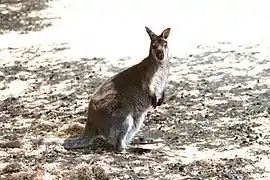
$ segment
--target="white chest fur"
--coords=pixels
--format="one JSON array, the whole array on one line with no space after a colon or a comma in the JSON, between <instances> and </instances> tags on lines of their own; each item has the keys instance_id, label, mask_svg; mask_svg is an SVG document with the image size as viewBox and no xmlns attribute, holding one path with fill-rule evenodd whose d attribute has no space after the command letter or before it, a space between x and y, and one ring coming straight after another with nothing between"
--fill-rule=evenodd
<instances>
[{"instance_id":1,"label":"white chest fur","mask_svg":"<svg viewBox=\"0 0 270 180\"><path fill-rule=\"evenodd\" d=\"M150 86L150 90L153 92L155 92L157 99L161 98L162 92L164 91L168 77L169 71L169 65L167 64L162 65L164 66L159 67L158 71L157 71L152 80Z\"/></svg>"}]
</instances>

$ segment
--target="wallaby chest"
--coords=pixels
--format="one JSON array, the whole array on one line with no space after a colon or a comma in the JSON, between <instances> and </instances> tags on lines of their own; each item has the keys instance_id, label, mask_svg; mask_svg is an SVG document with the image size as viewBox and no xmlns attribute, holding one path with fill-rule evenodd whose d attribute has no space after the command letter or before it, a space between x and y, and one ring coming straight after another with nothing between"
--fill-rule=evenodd
<instances>
[{"instance_id":1,"label":"wallaby chest","mask_svg":"<svg viewBox=\"0 0 270 180\"><path fill-rule=\"evenodd\" d=\"M155 93L157 98L160 99L165 88L168 77L169 71L169 63L167 62L158 68L157 72L155 74L152 79L149 87L151 91Z\"/></svg>"}]
</instances>

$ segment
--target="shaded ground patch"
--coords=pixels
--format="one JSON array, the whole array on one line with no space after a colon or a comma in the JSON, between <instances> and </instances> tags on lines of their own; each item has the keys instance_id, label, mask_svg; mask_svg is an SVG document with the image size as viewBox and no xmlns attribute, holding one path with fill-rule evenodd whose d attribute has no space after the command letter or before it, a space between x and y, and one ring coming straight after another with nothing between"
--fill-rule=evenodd
<instances>
[{"instance_id":1,"label":"shaded ground patch","mask_svg":"<svg viewBox=\"0 0 270 180\"><path fill-rule=\"evenodd\" d=\"M38 31L44 28L52 25L50 21L53 17L45 17L40 14L39 11L43 10L47 8L48 8L48 2L51 0L1 0L0 7L0 34L6 33L10 31L17 31L23 34L27 33L30 31Z\"/></svg>"},{"instance_id":2,"label":"shaded ground patch","mask_svg":"<svg viewBox=\"0 0 270 180\"><path fill-rule=\"evenodd\" d=\"M98 178L103 179L226 179L267 179L269 175L269 145L270 141L269 120L269 84L270 74L268 73L269 55L258 57L259 46L250 47L240 46L241 52L234 50L227 50L231 45L218 44L213 47L199 47L190 55L186 57L176 57L172 59L172 66L168 91L168 98L165 104L148 114L146 122L137 137L157 139L161 140L160 147L149 152L121 154L115 154L105 148L106 144L99 141L90 148L67 151L62 146L55 144L45 144L46 139L74 136L80 132L86 120L86 111L89 99L94 90L107 78L123 69L123 63L131 59L120 59L116 62L101 58L89 58L85 57L73 58L68 55L72 52L67 43L60 44L42 45L37 47L6 49L0 51L2 65L0 69L1 91L1 109L0 134L1 140L25 140L24 144L4 146L0 149L1 159L1 179L24 177L31 179L37 179L45 176L49 179L57 179L61 177L68 179ZM243 66L248 59L248 65Z\"/></svg>"}]
</instances>

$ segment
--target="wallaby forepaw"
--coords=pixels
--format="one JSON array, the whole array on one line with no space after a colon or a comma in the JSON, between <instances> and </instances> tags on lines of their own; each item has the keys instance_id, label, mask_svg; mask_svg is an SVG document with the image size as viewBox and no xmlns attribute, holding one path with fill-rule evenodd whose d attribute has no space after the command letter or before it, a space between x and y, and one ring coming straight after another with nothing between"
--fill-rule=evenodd
<instances>
[{"instance_id":1,"label":"wallaby forepaw","mask_svg":"<svg viewBox=\"0 0 270 180\"><path fill-rule=\"evenodd\" d=\"M160 99L158 99L157 106L160 106L164 103L165 99L165 93L164 90Z\"/></svg>"},{"instance_id":2,"label":"wallaby forepaw","mask_svg":"<svg viewBox=\"0 0 270 180\"><path fill-rule=\"evenodd\" d=\"M161 106L164 102L164 99L159 99L157 103L157 106Z\"/></svg>"},{"instance_id":3,"label":"wallaby forepaw","mask_svg":"<svg viewBox=\"0 0 270 180\"><path fill-rule=\"evenodd\" d=\"M151 104L154 109L157 107L157 99L155 95L152 97L152 100Z\"/></svg>"}]
</instances>

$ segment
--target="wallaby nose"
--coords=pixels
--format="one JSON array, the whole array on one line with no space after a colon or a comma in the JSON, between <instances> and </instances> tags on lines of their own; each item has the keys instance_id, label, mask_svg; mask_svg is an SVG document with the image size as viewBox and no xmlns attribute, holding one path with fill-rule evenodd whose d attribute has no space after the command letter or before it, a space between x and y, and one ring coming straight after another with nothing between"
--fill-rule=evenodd
<instances>
[{"instance_id":1,"label":"wallaby nose","mask_svg":"<svg viewBox=\"0 0 270 180\"><path fill-rule=\"evenodd\" d=\"M164 59L164 55L163 51L157 51L157 57L159 60L163 60Z\"/></svg>"}]
</instances>

